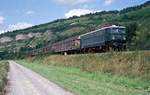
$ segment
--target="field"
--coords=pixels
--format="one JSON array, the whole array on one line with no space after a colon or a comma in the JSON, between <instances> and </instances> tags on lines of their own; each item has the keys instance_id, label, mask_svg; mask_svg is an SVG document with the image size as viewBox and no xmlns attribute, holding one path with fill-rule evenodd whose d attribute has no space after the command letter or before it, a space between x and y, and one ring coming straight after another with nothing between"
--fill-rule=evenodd
<instances>
[{"instance_id":1,"label":"field","mask_svg":"<svg viewBox=\"0 0 150 95\"><path fill-rule=\"evenodd\" d=\"M112 52L105 54L97 54L75 55L70 55L66 56L58 55L54 55L39 57L30 58L26 60L21 60L17 62L29 68L30 68L48 79L56 83L64 88L69 90L73 92L78 95L149 95L150 93L150 80L149 82L150 76L150 53L147 51L143 52L132 52L118 53Z\"/></svg>"},{"instance_id":2,"label":"field","mask_svg":"<svg viewBox=\"0 0 150 95\"><path fill-rule=\"evenodd\" d=\"M0 61L0 95L4 95L5 91L5 88L4 90L7 80L7 75L8 67L8 63L3 61Z\"/></svg>"}]
</instances>

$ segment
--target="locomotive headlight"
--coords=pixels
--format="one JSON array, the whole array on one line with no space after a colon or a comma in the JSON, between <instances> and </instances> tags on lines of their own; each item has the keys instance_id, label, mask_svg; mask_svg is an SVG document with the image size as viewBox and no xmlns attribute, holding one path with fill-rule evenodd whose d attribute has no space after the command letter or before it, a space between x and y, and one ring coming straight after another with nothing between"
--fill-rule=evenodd
<instances>
[{"instance_id":1,"label":"locomotive headlight","mask_svg":"<svg viewBox=\"0 0 150 95\"><path fill-rule=\"evenodd\" d=\"M124 35L123 40L126 40L126 37Z\"/></svg>"},{"instance_id":2,"label":"locomotive headlight","mask_svg":"<svg viewBox=\"0 0 150 95\"><path fill-rule=\"evenodd\" d=\"M115 38L115 36L112 36L113 41Z\"/></svg>"}]
</instances>

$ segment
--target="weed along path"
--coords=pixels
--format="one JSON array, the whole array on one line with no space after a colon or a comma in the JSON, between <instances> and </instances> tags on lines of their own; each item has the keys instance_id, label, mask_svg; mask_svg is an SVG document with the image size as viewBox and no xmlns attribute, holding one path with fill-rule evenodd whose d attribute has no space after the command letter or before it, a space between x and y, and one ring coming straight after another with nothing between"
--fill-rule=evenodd
<instances>
[{"instance_id":1,"label":"weed along path","mask_svg":"<svg viewBox=\"0 0 150 95\"><path fill-rule=\"evenodd\" d=\"M74 95L71 92L67 91L62 88L51 82L34 72L20 65L13 61L9 61L10 65L9 80L8 94L6 95Z\"/></svg>"}]
</instances>

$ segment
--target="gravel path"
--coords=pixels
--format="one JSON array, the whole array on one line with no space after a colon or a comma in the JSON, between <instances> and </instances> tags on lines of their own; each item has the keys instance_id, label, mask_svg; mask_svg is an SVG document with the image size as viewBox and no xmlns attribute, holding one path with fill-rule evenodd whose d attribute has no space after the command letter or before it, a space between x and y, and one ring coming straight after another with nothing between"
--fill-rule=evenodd
<instances>
[{"instance_id":1,"label":"gravel path","mask_svg":"<svg viewBox=\"0 0 150 95\"><path fill-rule=\"evenodd\" d=\"M53 83L44 78L38 74L20 65L13 61L9 61L10 65L9 79L9 81L8 94L6 95L73 95L73 94L67 91Z\"/></svg>"}]
</instances>

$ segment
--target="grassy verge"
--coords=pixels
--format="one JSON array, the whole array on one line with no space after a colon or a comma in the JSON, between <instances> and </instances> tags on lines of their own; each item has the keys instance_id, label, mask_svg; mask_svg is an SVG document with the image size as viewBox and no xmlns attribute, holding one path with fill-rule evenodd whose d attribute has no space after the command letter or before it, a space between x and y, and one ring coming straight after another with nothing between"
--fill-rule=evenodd
<instances>
[{"instance_id":1,"label":"grassy verge","mask_svg":"<svg viewBox=\"0 0 150 95\"><path fill-rule=\"evenodd\" d=\"M4 61L0 61L0 95L4 95L5 93L5 89L4 89L6 85L7 81L7 77L8 67L8 62Z\"/></svg>"},{"instance_id":2,"label":"grassy verge","mask_svg":"<svg viewBox=\"0 0 150 95\"><path fill-rule=\"evenodd\" d=\"M71 66L65 67L67 66L61 65L61 66L49 64L37 64L37 62L36 61L34 62L24 61L22 60L17 62L35 71L48 79L69 90L78 95L149 95L150 93L149 94L150 81L146 80L133 79L117 75L113 75L109 73L95 72L90 72L84 71L79 68L78 68ZM34 64L35 62L36 64Z\"/></svg>"}]
</instances>

